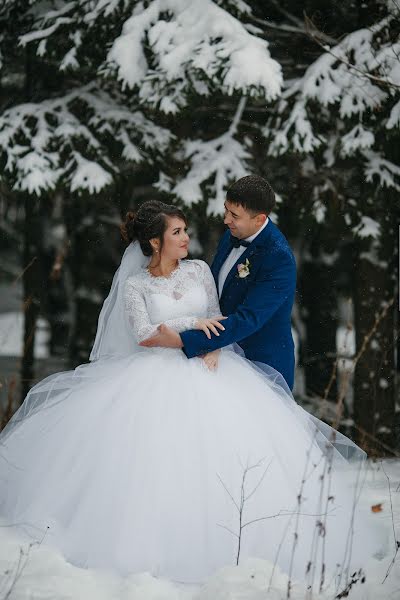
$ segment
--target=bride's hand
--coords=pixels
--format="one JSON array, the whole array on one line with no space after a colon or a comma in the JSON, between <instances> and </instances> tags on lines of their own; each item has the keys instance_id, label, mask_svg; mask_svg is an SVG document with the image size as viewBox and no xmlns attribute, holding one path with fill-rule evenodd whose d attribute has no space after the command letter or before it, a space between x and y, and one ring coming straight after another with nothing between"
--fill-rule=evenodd
<instances>
[{"instance_id":1,"label":"bride's hand","mask_svg":"<svg viewBox=\"0 0 400 600\"><path fill-rule=\"evenodd\" d=\"M207 318L199 318L196 323L195 328L203 331L207 335L208 339L211 339L210 329L216 336L220 336L217 329L224 331L225 329L219 321L226 319L228 317L220 316L219 317Z\"/></svg>"},{"instance_id":2,"label":"bride's hand","mask_svg":"<svg viewBox=\"0 0 400 600\"><path fill-rule=\"evenodd\" d=\"M208 353L202 356L202 359L208 368L209 370L213 371L217 370L219 357L221 350L219 349Z\"/></svg>"}]
</instances>

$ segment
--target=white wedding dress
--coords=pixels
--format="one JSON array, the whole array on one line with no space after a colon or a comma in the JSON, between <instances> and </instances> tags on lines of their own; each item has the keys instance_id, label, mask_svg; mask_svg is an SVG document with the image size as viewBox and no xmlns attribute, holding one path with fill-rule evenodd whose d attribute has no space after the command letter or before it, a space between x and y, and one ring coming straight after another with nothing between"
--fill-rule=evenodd
<instances>
[{"instance_id":1,"label":"white wedding dress","mask_svg":"<svg viewBox=\"0 0 400 600\"><path fill-rule=\"evenodd\" d=\"M296 578L304 579L307 566L332 572L351 563L355 567L382 547L381 535L368 515L353 507L362 492L363 452L339 433L333 446L328 439L333 430L298 406L289 392L278 385L279 376L272 368L268 376L230 348L222 350L217 371L211 373L200 358L188 359L180 349L143 349L127 357L95 361L68 372L52 375L30 390L30 401L52 390L54 402L27 414L24 404L0 436L0 516L26 536L54 546L74 565L115 570L124 575L143 571L183 582L200 582L218 568L251 557L266 558ZM193 328L197 317L220 315L217 292L209 267L200 260L182 260L169 277L154 277L144 268L126 281L124 301L136 340L148 338L162 321L178 331ZM359 476L348 481L346 451L349 458L361 458Z\"/></svg>"}]
</instances>

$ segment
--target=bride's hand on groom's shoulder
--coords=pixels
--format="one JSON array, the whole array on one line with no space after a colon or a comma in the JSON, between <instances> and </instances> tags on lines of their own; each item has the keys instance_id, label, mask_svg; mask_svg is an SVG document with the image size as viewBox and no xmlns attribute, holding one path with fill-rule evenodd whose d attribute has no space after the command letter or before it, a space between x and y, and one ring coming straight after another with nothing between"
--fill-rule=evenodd
<instances>
[{"instance_id":1,"label":"bride's hand on groom's shoulder","mask_svg":"<svg viewBox=\"0 0 400 600\"><path fill-rule=\"evenodd\" d=\"M217 369L218 365L219 358L221 350L219 349L218 349L201 356L201 358L209 370L214 371Z\"/></svg>"},{"instance_id":2,"label":"bride's hand on groom's shoulder","mask_svg":"<svg viewBox=\"0 0 400 600\"><path fill-rule=\"evenodd\" d=\"M210 318L199 318L196 323L195 328L204 331L209 340L211 337L211 332L218 336L220 335L217 329L224 331L225 329L220 322L228 317L221 316Z\"/></svg>"}]
</instances>

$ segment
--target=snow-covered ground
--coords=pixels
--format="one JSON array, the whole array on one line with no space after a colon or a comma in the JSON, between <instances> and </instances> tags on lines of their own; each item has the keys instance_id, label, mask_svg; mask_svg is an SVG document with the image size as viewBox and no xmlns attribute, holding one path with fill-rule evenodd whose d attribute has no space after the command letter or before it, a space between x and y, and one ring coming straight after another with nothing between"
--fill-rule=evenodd
<instances>
[{"instance_id":1,"label":"snow-covered ground","mask_svg":"<svg viewBox=\"0 0 400 600\"><path fill-rule=\"evenodd\" d=\"M29 599L42 600L112 600L284 600L287 596L287 577L276 568L271 586L269 585L273 564L257 559L248 560L239 566L227 566L214 574L200 586L176 584L165 579L153 577L148 573L139 573L123 578L110 572L77 568L66 562L60 554L42 544L30 546L4 525L0 529L0 600L25 600ZM364 568L366 583L355 583L347 597L353 600L397 600L400 596L400 553L390 568L390 563L395 555L394 526L397 539L400 539L400 461L386 460L371 463L369 478L371 489L367 502L372 506L381 505L376 513L377 520L387 531L390 544L388 556L381 560L372 559ZM325 600L336 597L334 591L316 592L308 596L301 584L294 583L290 597L296 600L316 598ZM389 574L383 582L389 568Z\"/></svg>"},{"instance_id":2,"label":"snow-covered ground","mask_svg":"<svg viewBox=\"0 0 400 600\"><path fill-rule=\"evenodd\" d=\"M238 566L228 565L216 573L200 586L187 585L183 586L160 578L152 577L150 573L139 573L123 578L113 573L91 569L80 569L66 562L62 556L42 543L30 546L9 528L0 522L0 600L76 600L128 600L284 600L287 596L287 576L275 567L272 585L269 584L273 567L271 563L255 558L242 563ZM364 566L366 577L365 583L356 582L347 597L354 600L396 600L400 598L400 551L384 583L385 577L395 553L395 543L392 528L392 513L397 537L400 541L400 461L387 461L371 463L370 478L372 489L368 502L370 506L382 505L382 511L376 514L376 518L387 531L391 546L388 556L381 561L375 560ZM22 352L22 337L23 319L21 313L10 311L0 315L0 355L20 356ZM46 321L40 320L35 347L35 356L42 359L47 356L46 337ZM337 345L344 353L352 350L353 341L343 326L338 333ZM306 598L306 591L300 583L293 583L290 597L296 600ZM334 591L325 591L322 595L315 592L309 597L324 600L335 597Z\"/></svg>"}]
</instances>

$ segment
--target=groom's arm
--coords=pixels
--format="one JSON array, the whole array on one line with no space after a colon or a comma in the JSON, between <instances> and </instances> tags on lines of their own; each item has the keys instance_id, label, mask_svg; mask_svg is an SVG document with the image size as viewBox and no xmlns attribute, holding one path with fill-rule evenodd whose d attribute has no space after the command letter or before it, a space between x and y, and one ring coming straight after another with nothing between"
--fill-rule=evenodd
<instances>
[{"instance_id":1,"label":"groom's arm","mask_svg":"<svg viewBox=\"0 0 400 600\"><path fill-rule=\"evenodd\" d=\"M296 267L293 256L285 252L279 264L272 270L261 267L256 279L249 290L243 303L237 307L236 311L223 321L224 331L219 331L219 336L213 335L209 340L202 331L192 330L181 332L180 336L183 346L182 350L188 358L204 354L242 340L248 337L264 326L287 299L294 294L296 283Z\"/></svg>"}]
</instances>

